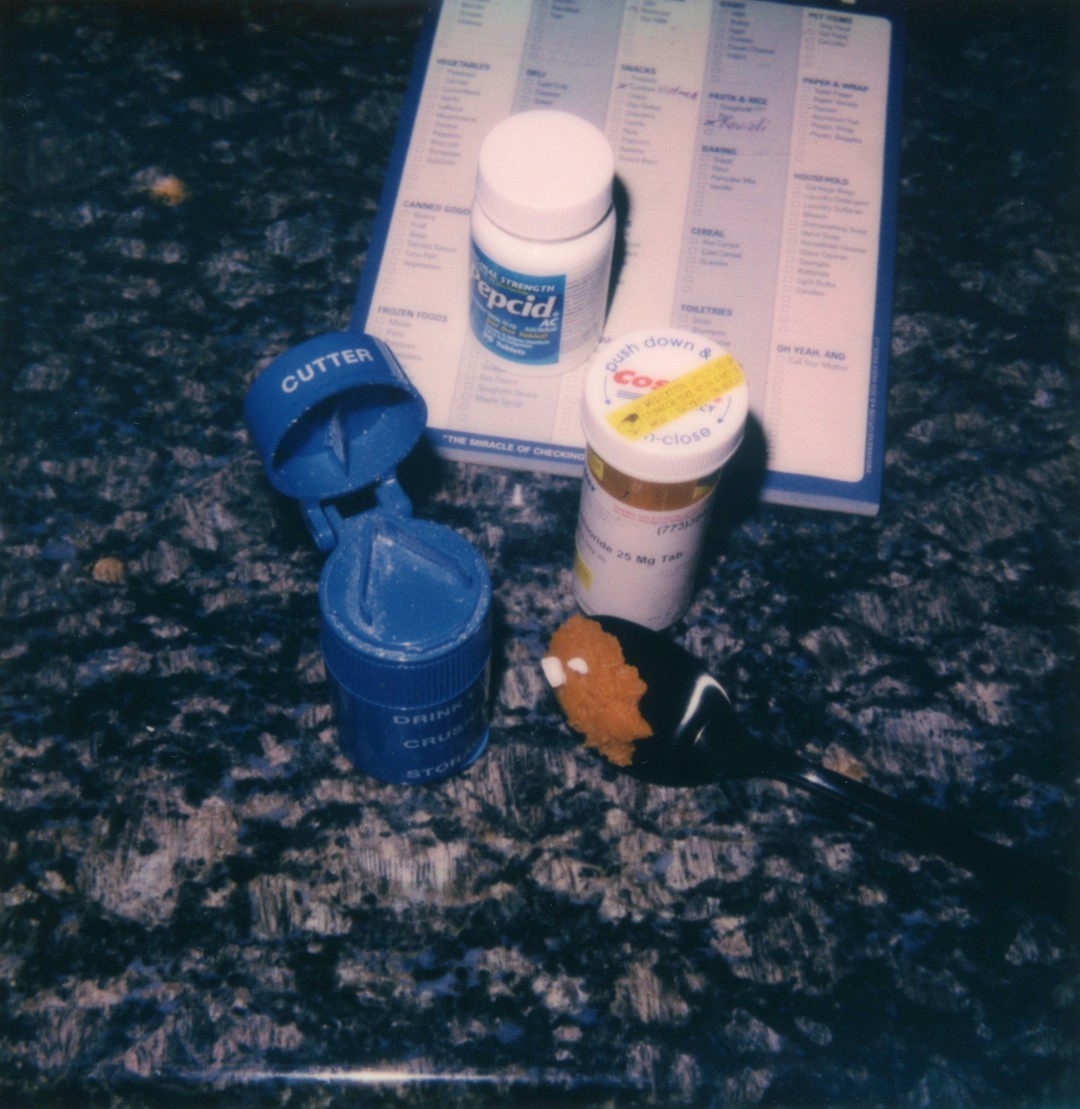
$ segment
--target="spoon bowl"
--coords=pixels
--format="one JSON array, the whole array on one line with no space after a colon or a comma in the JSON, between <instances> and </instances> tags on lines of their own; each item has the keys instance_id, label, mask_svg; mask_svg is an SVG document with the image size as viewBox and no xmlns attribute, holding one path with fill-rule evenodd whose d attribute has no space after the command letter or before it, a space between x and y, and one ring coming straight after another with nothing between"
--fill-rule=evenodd
<instances>
[{"instance_id":1,"label":"spoon bowl","mask_svg":"<svg viewBox=\"0 0 1080 1109\"><path fill-rule=\"evenodd\" d=\"M635 742L632 763L625 769L634 776L658 785L693 786L730 778L755 776L763 770L762 759L767 752L743 727L727 693L702 662L662 634L619 618L598 616L595 621L619 640L625 660L636 669L647 687L638 708L653 730L653 735Z\"/></svg>"},{"instance_id":2,"label":"spoon bowl","mask_svg":"<svg viewBox=\"0 0 1080 1109\"><path fill-rule=\"evenodd\" d=\"M978 836L934 808L904 802L754 737L740 722L731 701L721 684L710 674L704 663L662 634L619 618L603 616L593 619L620 642L625 662L636 668L646 687L638 708L654 734L635 742L632 762L625 770L649 783L676 786L697 786L727 779L759 777L785 781L823 797L915 841L971 871L993 892L1027 901L1033 907L1067 921L1080 913L1080 885L1073 876L1059 872L1043 859Z\"/></svg>"}]
</instances>

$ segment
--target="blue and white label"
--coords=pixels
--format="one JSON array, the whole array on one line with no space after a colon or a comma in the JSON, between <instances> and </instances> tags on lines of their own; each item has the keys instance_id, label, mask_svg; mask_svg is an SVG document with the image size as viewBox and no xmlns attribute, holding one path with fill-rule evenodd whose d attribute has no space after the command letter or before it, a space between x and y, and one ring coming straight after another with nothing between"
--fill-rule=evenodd
<instances>
[{"instance_id":1,"label":"blue and white label","mask_svg":"<svg viewBox=\"0 0 1080 1109\"><path fill-rule=\"evenodd\" d=\"M560 358L566 286L566 275L537 276L523 274L501 267L480 250L473 242L471 256L471 286L470 323L474 335L481 345L496 356L527 366L543 366L555 364Z\"/></svg>"},{"instance_id":2,"label":"blue and white label","mask_svg":"<svg viewBox=\"0 0 1080 1109\"><path fill-rule=\"evenodd\" d=\"M415 784L438 781L457 773L472 764L486 748L488 737L487 705L488 673L484 673L459 695L437 704L421 706L386 706L352 695L335 680L331 684L341 747L352 762L362 771L385 782L401 784Z\"/></svg>"}]
</instances>

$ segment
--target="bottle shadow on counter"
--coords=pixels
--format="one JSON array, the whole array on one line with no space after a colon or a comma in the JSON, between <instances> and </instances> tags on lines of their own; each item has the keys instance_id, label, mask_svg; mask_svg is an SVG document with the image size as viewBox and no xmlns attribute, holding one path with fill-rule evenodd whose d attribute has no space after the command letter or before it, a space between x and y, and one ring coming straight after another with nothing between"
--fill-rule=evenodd
<instances>
[{"instance_id":1,"label":"bottle shadow on counter","mask_svg":"<svg viewBox=\"0 0 1080 1109\"><path fill-rule=\"evenodd\" d=\"M714 562L725 550L732 532L759 511L767 469L768 450L763 426L752 412L747 419L742 443L721 472L704 546L704 553L695 584L695 591L701 589L708 580Z\"/></svg>"}]
</instances>

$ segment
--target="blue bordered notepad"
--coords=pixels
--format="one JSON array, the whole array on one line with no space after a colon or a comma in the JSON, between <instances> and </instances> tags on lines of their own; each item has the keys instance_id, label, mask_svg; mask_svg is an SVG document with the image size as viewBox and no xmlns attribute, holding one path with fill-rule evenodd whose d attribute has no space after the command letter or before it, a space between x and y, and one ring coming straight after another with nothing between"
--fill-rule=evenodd
<instances>
[{"instance_id":1,"label":"blue bordered notepad","mask_svg":"<svg viewBox=\"0 0 1080 1109\"><path fill-rule=\"evenodd\" d=\"M351 323L387 341L428 403L430 439L449 458L579 476L585 451L578 414L584 369L554 377L507 374L487 365L468 335L468 227L478 145L491 126L515 111L553 107L583 116L604 130L615 149L620 232L611 304L598 358L618 336L648 326L686 328L710 336L735 355L750 382L753 435L764 469L762 495L768 501L870 514L880 507L895 244L904 14L900 0L661 0L590 3L586 0L443 0L425 23Z\"/></svg>"}]
</instances>

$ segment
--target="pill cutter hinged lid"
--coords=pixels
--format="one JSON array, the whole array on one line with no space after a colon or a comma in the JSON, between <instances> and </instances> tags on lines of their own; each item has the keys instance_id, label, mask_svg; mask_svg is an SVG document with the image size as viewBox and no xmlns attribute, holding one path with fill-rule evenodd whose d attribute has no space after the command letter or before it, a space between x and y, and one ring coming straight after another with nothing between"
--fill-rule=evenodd
<instances>
[{"instance_id":1,"label":"pill cutter hinged lid","mask_svg":"<svg viewBox=\"0 0 1080 1109\"><path fill-rule=\"evenodd\" d=\"M277 357L254 381L245 400L244 418L262 458L270 483L279 491L300 501L318 547L327 552L337 543L320 505L392 478L396 467L416 445L426 425L426 405L388 347L380 339L357 332L340 332L318 336Z\"/></svg>"},{"instance_id":2,"label":"pill cutter hinged lid","mask_svg":"<svg viewBox=\"0 0 1080 1109\"><path fill-rule=\"evenodd\" d=\"M480 554L459 534L441 525L411 518L411 504L397 485L395 469L418 443L426 424L426 405L388 347L375 337L351 331L318 336L276 358L254 381L245 400L244 416L271 483L279 491L299 501L318 548L332 552L319 582L323 649L327 666L337 679L357 694L424 700L475 676L490 655L490 579ZM377 507L343 520L332 500L375 486Z\"/></svg>"}]
</instances>

